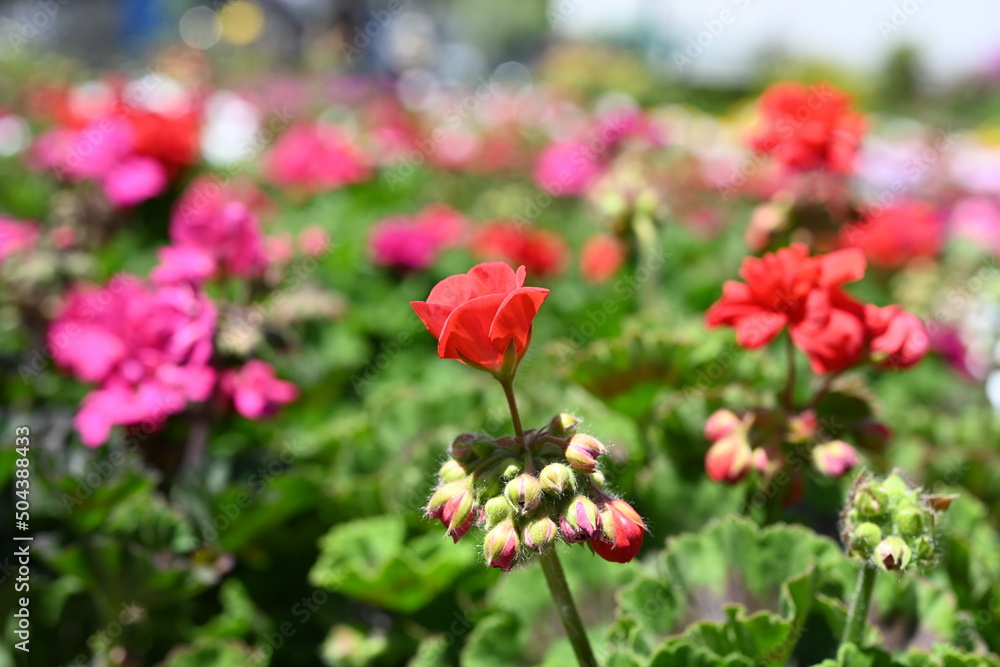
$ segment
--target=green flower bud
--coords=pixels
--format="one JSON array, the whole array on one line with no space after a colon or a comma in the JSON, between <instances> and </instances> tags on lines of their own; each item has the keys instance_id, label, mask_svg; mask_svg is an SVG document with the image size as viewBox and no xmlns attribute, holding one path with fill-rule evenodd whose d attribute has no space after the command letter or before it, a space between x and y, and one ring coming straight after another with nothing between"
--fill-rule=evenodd
<instances>
[{"instance_id":1,"label":"green flower bud","mask_svg":"<svg viewBox=\"0 0 1000 667\"><path fill-rule=\"evenodd\" d=\"M867 485L860 488L856 494L854 506L860 516L869 518L878 517L884 514L888 508L889 499L886 493L879 488L873 485Z\"/></svg>"},{"instance_id":2,"label":"green flower bud","mask_svg":"<svg viewBox=\"0 0 1000 667\"><path fill-rule=\"evenodd\" d=\"M502 485L496 474L479 474L475 476L475 489L477 497L481 499L489 499L501 493Z\"/></svg>"},{"instance_id":3,"label":"green flower bud","mask_svg":"<svg viewBox=\"0 0 1000 667\"><path fill-rule=\"evenodd\" d=\"M508 480L513 478L523 472L524 466L523 462L517 459L512 458L508 458L501 462L499 469L500 469L499 476L501 479Z\"/></svg>"},{"instance_id":4,"label":"green flower bud","mask_svg":"<svg viewBox=\"0 0 1000 667\"><path fill-rule=\"evenodd\" d=\"M512 510L509 503L505 497L501 496L497 496L487 501L484 507L484 511L487 519L487 526L491 527L507 519L511 518L512 514Z\"/></svg>"},{"instance_id":5,"label":"green flower bud","mask_svg":"<svg viewBox=\"0 0 1000 667\"><path fill-rule=\"evenodd\" d=\"M552 418L549 424L549 429L552 434L558 437L567 437L571 435L575 432L576 426L580 424L582 420L572 415L565 413L561 413Z\"/></svg>"},{"instance_id":6,"label":"green flower bud","mask_svg":"<svg viewBox=\"0 0 1000 667\"><path fill-rule=\"evenodd\" d=\"M910 495L910 490L905 480L899 474L894 471L887 478L881 482L881 490L892 499L900 499Z\"/></svg>"},{"instance_id":7,"label":"green flower bud","mask_svg":"<svg viewBox=\"0 0 1000 667\"><path fill-rule=\"evenodd\" d=\"M445 483L457 481L466 477L468 473L464 466L455 459L450 459L441 466L439 473L439 478Z\"/></svg>"},{"instance_id":8,"label":"green flower bud","mask_svg":"<svg viewBox=\"0 0 1000 667\"><path fill-rule=\"evenodd\" d=\"M912 552L910 548L901 538L894 536L890 536L880 542L877 546L873 555L873 560L878 566L884 570L889 571L897 570L902 571L908 566L912 557Z\"/></svg>"},{"instance_id":9,"label":"green flower bud","mask_svg":"<svg viewBox=\"0 0 1000 667\"><path fill-rule=\"evenodd\" d=\"M925 562L932 562L935 557L935 548L933 543L929 537L922 537L917 542L915 551L917 558Z\"/></svg>"},{"instance_id":10,"label":"green flower bud","mask_svg":"<svg viewBox=\"0 0 1000 667\"><path fill-rule=\"evenodd\" d=\"M598 470L591 474L591 479L598 488L604 489L606 485L606 479L604 473Z\"/></svg>"},{"instance_id":11,"label":"green flower bud","mask_svg":"<svg viewBox=\"0 0 1000 667\"><path fill-rule=\"evenodd\" d=\"M514 508L519 510L523 514L535 509L540 503L542 491L540 483L535 477L527 474L522 474L509 481L505 488L504 494Z\"/></svg>"},{"instance_id":12,"label":"green flower bud","mask_svg":"<svg viewBox=\"0 0 1000 667\"><path fill-rule=\"evenodd\" d=\"M860 556L867 559L882 539L882 531L878 526L870 522L864 522L857 526L850 536L850 549L852 555Z\"/></svg>"},{"instance_id":13,"label":"green flower bud","mask_svg":"<svg viewBox=\"0 0 1000 667\"><path fill-rule=\"evenodd\" d=\"M558 534L558 530L554 521L550 518L546 516L532 522L525 527L522 537L524 545L530 549L540 552L551 546L555 541Z\"/></svg>"},{"instance_id":14,"label":"green flower bud","mask_svg":"<svg viewBox=\"0 0 1000 667\"><path fill-rule=\"evenodd\" d=\"M542 469L539 478L542 489L546 492L554 495L558 495L569 489L576 489L576 477L572 470L566 465L559 463L550 463Z\"/></svg>"},{"instance_id":15,"label":"green flower bud","mask_svg":"<svg viewBox=\"0 0 1000 667\"><path fill-rule=\"evenodd\" d=\"M895 512L895 518L897 531L904 536L909 537L918 536L924 532L923 517L923 512L916 508L905 507Z\"/></svg>"}]
</instances>

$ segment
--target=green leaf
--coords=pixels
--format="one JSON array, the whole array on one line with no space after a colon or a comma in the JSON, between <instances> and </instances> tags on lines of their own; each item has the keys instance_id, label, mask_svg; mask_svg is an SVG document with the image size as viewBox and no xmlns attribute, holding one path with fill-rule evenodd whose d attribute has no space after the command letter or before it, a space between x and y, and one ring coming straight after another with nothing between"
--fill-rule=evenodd
<instances>
[{"instance_id":1,"label":"green leaf","mask_svg":"<svg viewBox=\"0 0 1000 667\"><path fill-rule=\"evenodd\" d=\"M491 615L476 623L461 654L461 664L465 667L510 667L508 665L523 664L523 634L521 625L516 616L508 613L499 612Z\"/></svg>"},{"instance_id":2,"label":"green leaf","mask_svg":"<svg viewBox=\"0 0 1000 667\"><path fill-rule=\"evenodd\" d=\"M439 533L433 532L405 541L405 522L400 516L384 515L350 522L335 527L320 540L320 556L308 576L312 584L391 610L411 612L423 607L465 573L477 560L477 552L469 541L456 544Z\"/></svg>"}]
</instances>

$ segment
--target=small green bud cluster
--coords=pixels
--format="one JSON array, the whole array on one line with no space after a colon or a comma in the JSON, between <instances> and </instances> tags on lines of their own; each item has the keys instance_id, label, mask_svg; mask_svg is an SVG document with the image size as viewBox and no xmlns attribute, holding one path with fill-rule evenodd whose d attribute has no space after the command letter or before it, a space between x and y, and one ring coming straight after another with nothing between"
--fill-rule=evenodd
<instances>
[{"instance_id":1,"label":"small green bud cluster","mask_svg":"<svg viewBox=\"0 0 1000 667\"><path fill-rule=\"evenodd\" d=\"M882 569L904 571L911 569L924 570L934 565L937 558L936 541L937 513L946 510L954 496L927 495L918 487L911 488L896 470L880 481L866 471L857 480L852 488L850 499L842 515L842 538L849 555L873 563Z\"/></svg>"},{"instance_id":2,"label":"small green bud cluster","mask_svg":"<svg viewBox=\"0 0 1000 667\"><path fill-rule=\"evenodd\" d=\"M508 571L517 560L525 560L550 548L560 539L570 543L605 539L601 527L601 513L612 499L604 493L604 477L597 469L598 458L606 452L606 447L595 438L575 431L581 420L567 414L559 414L542 429L526 431L524 439L508 437L492 438L471 434L460 435L451 446L451 456L439 470L439 483L427 506L427 515L442 521L456 542L475 524L483 525L487 532L483 547L488 564Z\"/></svg>"}]
</instances>

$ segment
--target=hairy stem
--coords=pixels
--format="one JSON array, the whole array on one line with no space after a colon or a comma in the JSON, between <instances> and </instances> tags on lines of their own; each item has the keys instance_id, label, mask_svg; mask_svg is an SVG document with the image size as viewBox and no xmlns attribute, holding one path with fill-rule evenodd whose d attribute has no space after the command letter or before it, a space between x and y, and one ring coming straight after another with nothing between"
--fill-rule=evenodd
<instances>
[{"instance_id":1,"label":"hairy stem","mask_svg":"<svg viewBox=\"0 0 1000 667\"><path fill-rule=\"evenodd\" d=\"M542 555L540 559L547 583L554 600L564 628L581 667L598 667L584 627L568 586L563 569L554 547Z\"/></svg>"},{"instance_id":2,"label":"hairy stem","mask_svg":"<svg viewBox=\"0 0 1000 667\"><path fill-rule=\"evenodd\" d=\"M847 643L860 644L867 619L870 602L878 569L867 563L862 566L859 573L854 597L851 604L841 643L842 646Z\"/></svg>"}]
</instances>

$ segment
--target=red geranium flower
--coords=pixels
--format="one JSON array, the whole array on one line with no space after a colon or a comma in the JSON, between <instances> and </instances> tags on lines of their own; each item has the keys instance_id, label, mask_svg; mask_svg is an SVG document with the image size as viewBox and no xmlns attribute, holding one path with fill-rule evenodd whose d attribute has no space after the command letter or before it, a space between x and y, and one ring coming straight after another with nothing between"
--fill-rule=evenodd
<instances>
[{"instance_id":1,"label":"red geranium flower","mask_svg":"<svg viewBox=\"0 0 1000 667\"><path fill-rule=\"evenodd\" d=\"M567 263L569 252L566 242L559 234L545 229L529 228L516 223L499 222L483 227L473 239L470 245L471 252L482 259L501 259L517 265L523 265L534 275L543 276L556 274L563 270Z\"/></svg>"},{"instance_id":2,"label":"red geranium flower","mask_svg":"<svg viewBox=\"0 0 1000 667\"><path fill-rule=\"evenodd\" d=\"M917 363L924 357L930 346L930 338L925 327L919 318L895 306L878 307L867 304L864 309L864 319L872 359L879 368L893 370L905 369Z\"/></svg>"},{"instance_id":3,"label":"red geranium flower","mask_svg":"<svg viewBox=\"0 0 1000 667\"><path fill-rule=\"evenodd\" d=\"M456 359L491 372L507 376L513 371L529 346L533 319L550 291L543 288L523 286L526 273L523 265L515 272L504 262L487 262L473 267L468 273L448 277L433 288L426 302L415 301L410 304L430 333L438 339L438 353L441 358ZM514 352L513 367L505 367L505 354L512 345Z\"/></svg>"},{"instance_id":4,"label":"red geranium flower","mask_svg":"<svg viewBox=\"0 0 1000 667\"><path fill-rule=\"evenodd\" d=\"M580 272L588 283L598 284L605 282L617 272L624 263L627 253L625 245L616 237L607 234L603 234L591 238L586 242L581 250L580 259Z\"/></svg>"},{"instance_id":5,"label":"red geranium flower","mask_svg":"<svg viewBox=\"0 0 1000 667\"><path fill-rule=\"evenodd\" d=\"M874 212L864 220L845 227L840 236L841 245L860 247L873 264L886 268L898 267L917 257L935 258L939 253L943 239L943 230L941 222L933 208L923 202L905 202Z\"/></svg>"},{"instance_id":6,"label":"red geranium flower","mask_svg":"<svg viewBox=\"0 0 1000 667\"><path fill-rule=\"evenodd\" d=\"M759 258L751 257L744 260L740 273L745 282L727 281L723 287L723 295L706 313L706 322L709 327L725 325L736 328L738 344L750 350L770 343L787 325L794 343L808 355L815 371L819 373L835 372L853 364L861 353L865 339L861 304L854 301L839 289L842 284L860 279L864 273L866 260L858 249L841 250L811 258L805 244L795 244Z\"/></svg>"},{"instance_id":7,"label":"red geranium flower","mask_svg":"<svg viewBox=\"0 0 1000 667\"><path fill-rule=\"evenodd\" d=\"M615 499L609 501L602 507L601 514L602 533L589 542L594 552L609 562L625 563L631 561L639 551L642 545L646 527L642 519L632 506L623 500Z\"/></svg>"},{"instance_id":8,"label":"red geranium flower","mask_svg":"<svg viewBox=\"0 0 1000 667\"><path fill-rule=\"evenodd\" d=\"M820 170L836 173L850 173L865 126L864 117L850 108L850 99L842 92L826 84L808 87L792 82L780 82L769 87L762 95L759 102L761 119L757 132L749 139L750 146L757 152L771 154L787 173Z\"/></svg>"}]
</instances>

